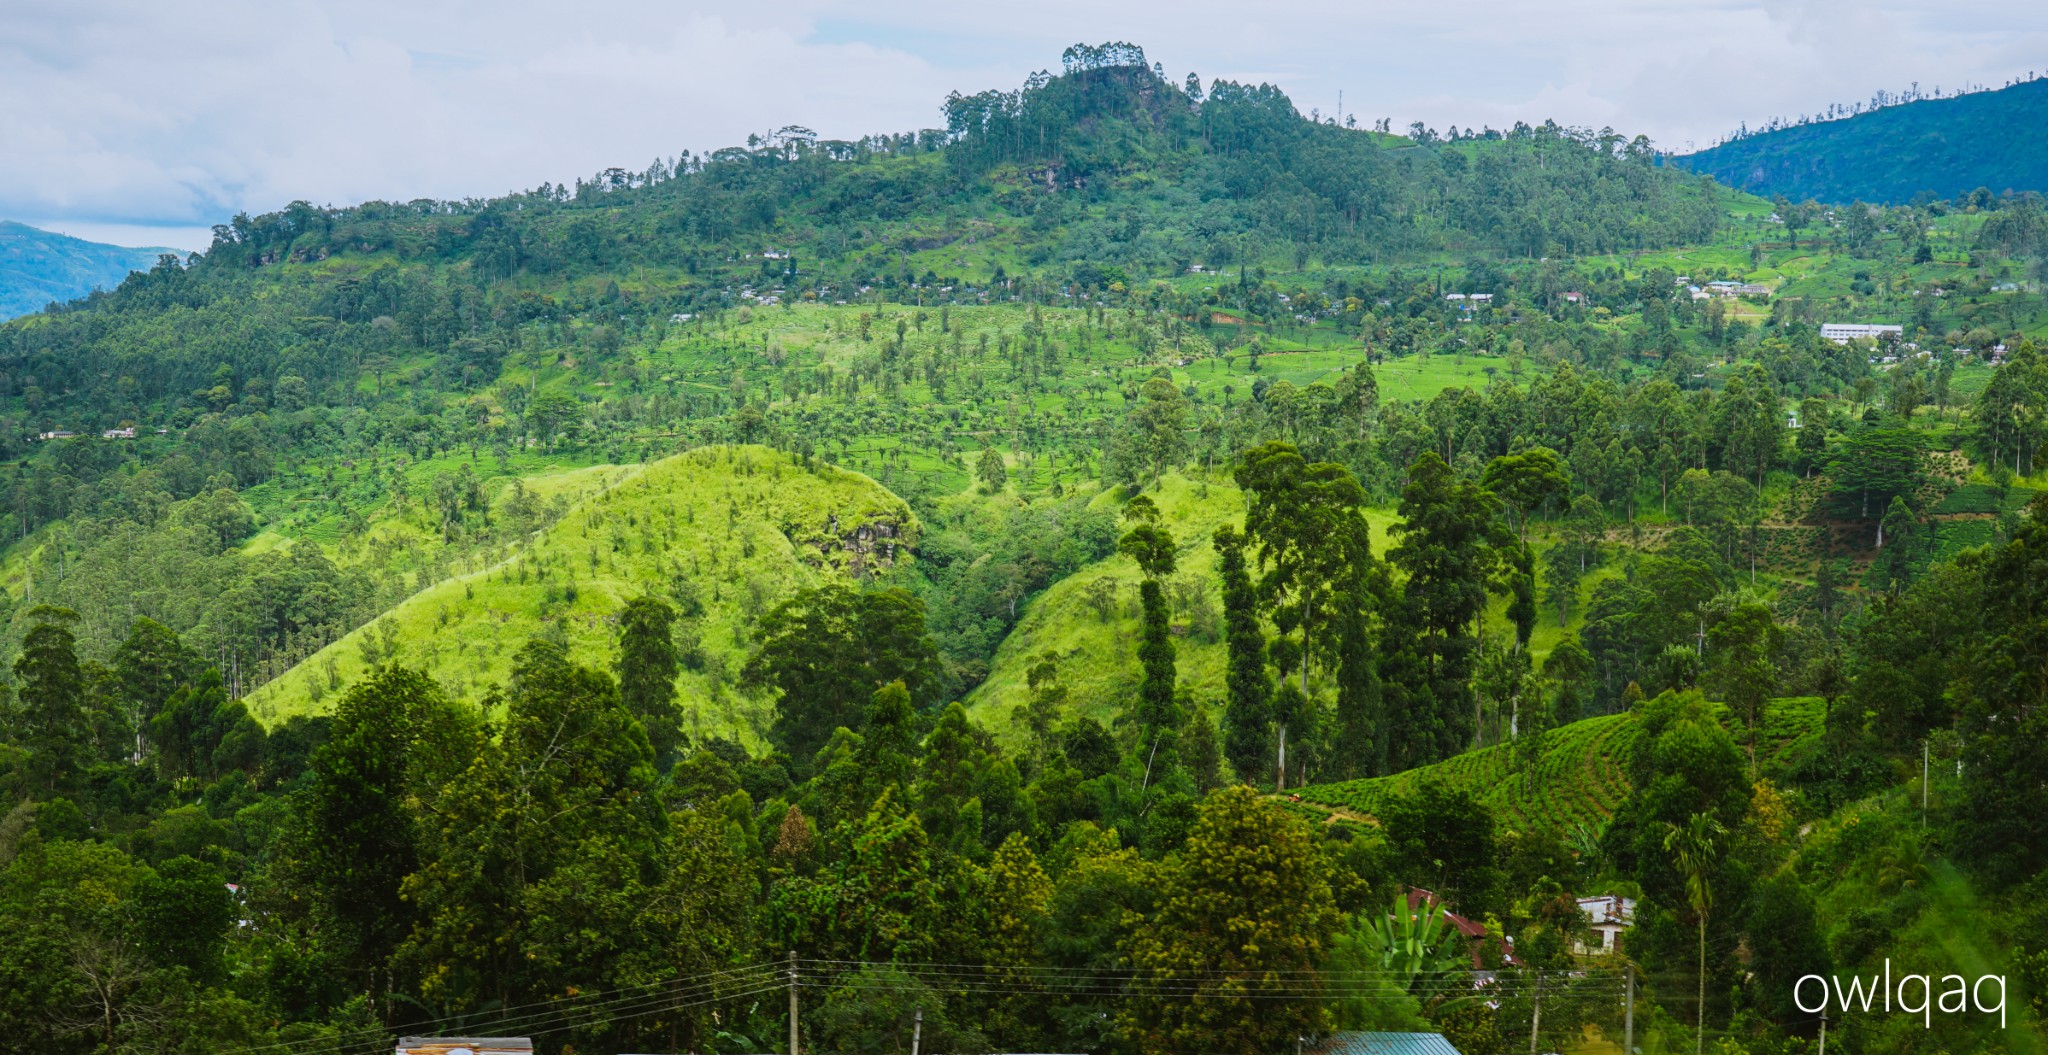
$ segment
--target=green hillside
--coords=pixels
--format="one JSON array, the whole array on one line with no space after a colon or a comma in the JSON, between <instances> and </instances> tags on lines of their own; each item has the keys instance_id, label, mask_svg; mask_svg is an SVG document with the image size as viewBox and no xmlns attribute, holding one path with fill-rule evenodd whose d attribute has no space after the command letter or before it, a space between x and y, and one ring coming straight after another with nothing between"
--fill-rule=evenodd
<instances>
[{"instance_id":1,"label":"green hillside","mask_svg":"<svg viewBox=\"0 0 2048 1055\"><path fill-rule=\"evenodd\" d=\"M0 321L38 311L53 303L65 303L95 290L114 290L131 272L148 270L163 254L175 252L164 248L133 248L97 243L37 229L17 222L0 220Z\"/></svg>"},{"instance_id":2,"label":"green hillside","mask_svg":"<svg viewBox=\"0 0 2048 1055\"><path fill-rule=\"evenodd\" d=\"M455 696L475 700L503 682L512 656L529 637L554 635L579 655L596 659L615 653L613 618L625 600L645 593L659 596L692 615L678 633L687 662L677 687L690 731L753 739L766 715L730 690L748 650L748 631L761 614L790 592L828 577L875 575L910 559L919 525L903 502L865 476L795 459L761 447L703 448L632 469L600 471L598 490L570 506L560 520L487 565L421 589L379 619L322 650L247 697L251 711L267 723L323 709L337 690L363 675L372 657L426 670Z\"/></svg>"},{"instance_id":3,"label":"green hillside","mask_svg":"<svg viewBox=\"0 0 2048 1055\"><path fill-rule=\"evenodd\" d=\"M1865 202L1903 204L1925 191L1944 199L1963 197L1982 187L1994 194L2048 190L2048 144L2031 132L2048 122L2048 80L2035 80L1998 90L1889 106L1847 118L1796 125L1748 135L1706 150L1670 159L1676 166L1713 176L1719 183L1763 196L1834 203Z\"/></svg>"},{"instance_id":4,"label":"green hillside","mask_svg":"<svg viewBox=\"0 0 2048 1055\"><path fill-rule=\"evenodd\" d=\"M1122 710L1139 685L1136 651L1140 631L1139 586L1142 576L1133 559L1118 554L1089 566L1047 588L997 649L988 677L966 700L971 714L995 730L1010 731L1013 710L1029 698L1028 670L1042 660L1053 660L1075 712L1107 723ZM1167 589L1172 611L1178 684L1204 704L1220 710L1223 703L1225 650L1214 582L1217 574L1213 532L1225 523L1241 527L1245 509L1244 494L1226 478L1174 473L1146 493L1160 508L1163 525L1178 543L1177 569ZM1396 519L1389 510L1370 510L1374 549L1383 553L1388 543L1386 529ZM1114 509L1120 506L1117 493L1100 494L1093 504Z\"/></svg>"}]
</instances>

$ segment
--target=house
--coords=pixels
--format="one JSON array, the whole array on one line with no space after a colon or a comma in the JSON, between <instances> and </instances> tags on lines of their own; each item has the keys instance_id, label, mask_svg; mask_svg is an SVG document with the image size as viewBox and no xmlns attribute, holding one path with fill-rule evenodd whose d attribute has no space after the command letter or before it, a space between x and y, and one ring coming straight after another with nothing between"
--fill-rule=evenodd
<instances>
[{"instance_id":1,"label":"house","mask_svg":"<svg viewBox=\"0 0 2048 1055\"><path fill-rule=\"evenodd\" d=\"M1898 338L1903 336L1903 327L1899 325L1865 324L1830 324L1822 324L1821 333L1823 338L1838 344L1846 344L1853 340L1882 340L1889 336Z\"/></svg>"},{"instance_id":2,"label":"house","mask_svg":"<svg viewBox=\"0 0 2048 1055\"><path fill-rule=\"evenodd\" d=\"M1442 1034L1374 1031L1346 1031L1330 1034L1308 1050L1309 1055L1461 1055Z\"/></svg>"},{"instance_id":3,"label":"house","mask_svg":"<svg viewBox=\"0 0 2048 1055\"><path fill-rule=\"evenodd\" d=\"M1632 926L1636 904L1634 899L1613 895L1603 895L1577 898L1579 910L1590 920L1589 928L1598 939L1594 943L1576 943L1575 952L1579 954L1615 952L1619 950L1623 931Z\"/></svg>"},{"instance_id":4,"label":"house","mask_svg":"<svg viewBox=\"0 0 2048 1055\"><path fill-rule=\"evenodd\" d=\"M1453 293L1444 295L1444 300L1461 302L1467 299L1466 295L1462 293Z\"/></svg>"},{"instance_id":5,"label":"house","mask_svg":"<svg viewBox=\"0 0 2048 1055\"><path fill-rule=\"evenodd\" d=\"M102 439L133 439L137 435L134 426L124 428L102 430Z\"/></svg>"},{"instance_id":6,"label":"house","mask_svg":"<svg viewBox=\"0 0 2048 1055\"><path fill-rule=\"evenodd\" d=\"M1576 291L1568 291L1562 294L1563 299L1570 303L1583 303L1583 295Z\"/></svg>"},{"instance_id":7,"label":"house","mask_svg":"<svg viewBox=\"0 0 2048 1055\"><path fill-rule=\"evenodd\" d=\"M63 430L50 431L38 433L38 439L46 441L62 440L74 438L76 434L70 431Z\"/></svg>"},{"instance_id":8,"label":"house","mask_svg":"<svg viewBox=\"0 0 2048 1055\"><path fill-rule=\"evenodd\" d=\"M1468 295L1468 298L1471 302L1484 304L1489 303L1493 298L1493 294L1489 293L1476 293Z\"/></svg>"},{"instance_id":9,"label":"house","mask_svg":"<svg viewBox=\"0 0 2048 1055\"><path fill-rule=\"evenodd\" d=\"M528 1037L402 1037L396 1048L395 1055L532 1055L534 1045Z\"/></svg>"}]
</instances>

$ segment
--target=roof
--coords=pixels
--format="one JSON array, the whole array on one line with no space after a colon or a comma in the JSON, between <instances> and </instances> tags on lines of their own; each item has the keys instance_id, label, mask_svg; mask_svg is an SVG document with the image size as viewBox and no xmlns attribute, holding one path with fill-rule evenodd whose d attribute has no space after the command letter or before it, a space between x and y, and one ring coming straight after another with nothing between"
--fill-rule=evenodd
<instances>
[{"instance_id":1,"label":"roof","mask_svg":"<svg viewBox=\"0 0 2048 1055\"><path fill-rule=\"evenodd\" d=\"M1332 1034L1311 1050L1311 1055L1461 1055L1440 1033L1380 1032L1350 1031Z\"/></svg>"},{"instance_id":2,"label":"roof","mask_svg":"<svg viewBox=\"0 0 2048 1055\"><path fill-rule=\"evenodd\" d=\"M402 1037L396 1049L396 1055L531 1055L533 1048L532 1039L525 1037Z\"/></svg>"}]
</instances>

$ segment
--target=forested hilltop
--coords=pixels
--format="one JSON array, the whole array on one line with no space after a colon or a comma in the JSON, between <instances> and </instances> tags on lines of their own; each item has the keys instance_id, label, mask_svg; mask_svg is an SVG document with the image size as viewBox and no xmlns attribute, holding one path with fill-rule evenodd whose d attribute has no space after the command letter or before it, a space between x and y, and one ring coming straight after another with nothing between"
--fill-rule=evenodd
<instances>
[{"instance_id":1,"label":"forested hilltop","mask_svg":"<svg viewBox=\"0 0 2048 1055\"><path fill-rule=\"evenodd\" d=\"M1398 136L1301 116L1275 88L1171 79L1130 44L1077 48L1019 90L948 98L946 128L830 143L792 127L735 148L487 201L290 209L221 227L212 249L0 329L0 597L9 667L0 696L0 1053L379 1051L401 1035L528 1035L553 1052L778 1050L794 983L806 1051L901 1051L919 1011L931 1051L1285 1052L1341 1029L1442 1031L1465 1053L1642 1051L1810 1052L1820 1023L1791 1001L1800 974L1901 969L2010 976L2008 1016L1834 1016L1830 1051L2036 1051L2036 994L2048 992L2040 574L2048 501L2037 498L2048 386L2047 221L2035 196L1966 195L1895 207L1774 204L1659 165L1644 141L1550 125ZM1620 949L1602 948L1578 898L1630 904Z\"/></svg>"}]
</instances>

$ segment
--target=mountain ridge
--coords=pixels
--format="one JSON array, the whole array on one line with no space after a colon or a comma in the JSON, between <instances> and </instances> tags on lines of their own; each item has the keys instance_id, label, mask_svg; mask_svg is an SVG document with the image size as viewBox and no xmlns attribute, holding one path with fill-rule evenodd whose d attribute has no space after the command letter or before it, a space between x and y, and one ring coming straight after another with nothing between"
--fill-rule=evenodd
<instances>
[{"instance_id":1,"label":"mountain ridge","mask_svg":"<svg viewBox=\"0 0 2048 1055\"><path fill-rule=\"evenodd\" d=\"M1707 175L1732 188L1768 196L1841 203L1857 200L1901 205L1926 192L1941 198L1958 198L1983 188L1994 194L2048 190L2048 146L2016 132L2048 120L2048 80L2035 80L2001 89L1890 106L1843 119L1796 125L1746 136L1694 153L1666 159L1676 166Z\"/></svg>"},{"instance_id":2,"label":"mountain ridge","mask_svg":"<svg viewBox=\"0 0 2048 1055\"><path fill-rule=\"evenodd\" d=\"M113 290L132 272L150 268L164 254L177 252L167 247L126 247L94 242L37 228L16 221L0 220L0 321L36 312L54 303L64 303L100 289Z\"/></svg>"}]
</instances>

